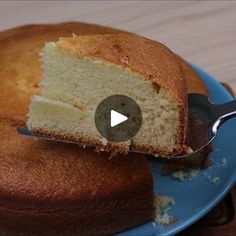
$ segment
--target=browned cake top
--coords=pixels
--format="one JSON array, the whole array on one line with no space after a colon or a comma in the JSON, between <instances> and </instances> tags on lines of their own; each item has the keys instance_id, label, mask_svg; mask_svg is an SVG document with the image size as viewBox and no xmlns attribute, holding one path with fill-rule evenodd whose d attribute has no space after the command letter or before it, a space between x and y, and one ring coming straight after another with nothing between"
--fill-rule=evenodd
<instances>
[{"instance_id":1,"label":"browned cake top","mask_svg":"<svg viewBox=\"0 0 236 236\"><path fill-rule=\"evenodd\" d=\"M188 93L199 93L203 94L208 95L208 91L206 86L205 85L203 81L199 76L197 72L193 70L191 66L186 63L181 57L177 56L177 58L183 71L187 84L188 89Z\"/></svg>"},{"instance_id":2,"label":"browned cake top","mask_svg":"<svg viewBox=\"0 0 236 236\"><path fill-rule=\"evenodd\" d=\"M77 56L83 56L100 58L121 66L125 66L143 75L152 81L152 83L159 85L167 89L170 94L173 95L181 106L186 107L187 93L187 88L185 80L178 62L177 61L175 56L167 47L160 43L137 35L124 33L118 34L105 34L68 37L67 38L63 37L57 42L57 46L61 49L74 54Z\"/></svg>"}]
</instances>

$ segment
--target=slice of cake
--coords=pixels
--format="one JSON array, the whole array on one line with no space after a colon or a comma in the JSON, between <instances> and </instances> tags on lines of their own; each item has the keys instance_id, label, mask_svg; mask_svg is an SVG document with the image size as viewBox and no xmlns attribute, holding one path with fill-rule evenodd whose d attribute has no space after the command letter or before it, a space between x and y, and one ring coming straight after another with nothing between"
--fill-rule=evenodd
<instances>
[{"instance_id":1,"label":"slice of cake","mask_svg":"<svg viewBox=\"0 0 236 236\"><path fill-rule=\"evenodd\" d=\"M187 86L179 64L174 54L162 44L139 36L128 34L106 34L104 35L74 36L69 38L62 38L56 43L52 42L46 44L42 56L44 72L44 78L42 82L44 89L42 96L34 96L31 103L27 125L34 132L45 134L79 142L89 146L95 146L100 150L123 152L133 150L149 152L164 156L169 156L185 152L186 148L185 143L187 123ZM120 94L128 96L135 100L141 108L143 117L142 125L137 135L127 142L116 143L112 142L104 143L94 124L94 114L97 106L104 98L115 94Z\"/></svg>"}]
</instances>

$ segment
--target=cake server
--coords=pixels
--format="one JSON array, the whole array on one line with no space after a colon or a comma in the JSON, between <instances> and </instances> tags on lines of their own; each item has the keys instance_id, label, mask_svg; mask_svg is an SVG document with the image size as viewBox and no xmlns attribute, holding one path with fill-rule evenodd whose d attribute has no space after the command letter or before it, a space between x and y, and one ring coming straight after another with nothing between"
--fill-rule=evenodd
<instances>
[{"instance_id":1,"label":"cake server","mask_svg":"<svg viewBox=\"0 0 236 236\"><path fill-rule=\"evenodd\" d=\"M174 156L174 158L183 158L193 156L199 152L205 147L209 145L212 142L216 135L218 130L224 122L236 116L236 100L231 101L223 104L214 104L210 102L208 97L204 95L196 93L192 93L188 95L188 104L190 121L192 119L195 124L194 131L196 132L192 132L188 135L194 134L193 135L192 139L195 140L199 139L195 146L192 146L192 152L182 155Z\"/></svg>"},{"instance_id":2,"label":"cake server","mask_svg":"<svg viewBox=\"0 0 236 236\"><path fill-rule=\"evenodd\" d=\"M221 104L214 104L209 101L207 96L201 94L193 93L188 95L188 99L189 115L190 119L194 122L194 132L188 133L188 136L192 136L193 141L198 139L197 145L191 146L192 150L190 150L187 154L172 156L169 158L174 159L186 158L191 157L201 151L205 147L210 144L215 137L220 126L229 119L236 116L236 100L231 101L227 103ZM22 135L27 136L38 139L44 139L53 141L57 141L65 143L74 143L79 145L84 146L83 144L73 141L66 140L60 139L54 137L36 134L31 132L27 127L18 127L17 132ZM139 151L129 150L132 152L136 152L140 153ZM150 153L144 153L147 154L152 154ZM164 157L165 158L169 157Z\"/></svg>"}]
</instances>

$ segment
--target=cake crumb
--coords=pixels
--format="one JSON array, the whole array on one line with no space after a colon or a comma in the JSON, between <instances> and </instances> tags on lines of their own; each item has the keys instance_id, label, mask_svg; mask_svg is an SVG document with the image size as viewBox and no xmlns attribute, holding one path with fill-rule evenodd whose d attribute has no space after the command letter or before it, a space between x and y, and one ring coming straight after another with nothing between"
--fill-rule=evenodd
<instances>
[{"instance_id":1,"label":"cake crumb","mask_svg":"<svg viewBox=\"0 0 236 236\"><path fill-rule=\"evenodd\" d=\"M211 183L215 185L217 185L221 183L221 178L217 176L216 177L210 176L212 175L207 175L207 180Z\"/></svg>"},{"instance_id":2,"label":"cake crumb","mask_svg":"<svg viewBox=\"0 0 236 236\"><path fill-rule=\"evenodd\" d=\"M227 167L227 159L226 158L222 158L221 161L216 163L216 166L219 168L223 168Z\"/></svg>"},{"instance_id":3,"label":"cake crumb","mask_svg":"<svg viewBox=\"0 0 236 236\"><path fill-rule=\"evenodd\" d=\"M193 153L193 149L191 147L187 147L186 152L188 154L189 154Z\"/></svg>"},{"instance_id":4,"label":"cake crumb","mask_svg":"<svg viewBox=\"0 0 236 236\"><path fill-rule=\"evenodd\" d=\"M176 179L180 181L184 181L185 180L187 176L185 172L181 170L182 171L177 171L172 174L172 176L175 180Z\"/></svg>"},{"instance_id":5,"label":"cake crumb","mask_svg":"<svg viewBox=\"0 0 236 236\"><path fill-rule=\"evenodd\" d=\"M194 169L190 171L190 176L193 178L197 177L199 173L199 170L198 169Z\"/></svg>"},{"instance_id":6,"label":"cake crumb","mask_svg":"<svg viewBox=\"0 0 236 236\"><path fill-rule=\"evenodd\" d=\"M155 218L153 224L155 227L156 223L165 225L169 225L177 221L175 219L174 217L169 215L168 212L175 203L175 202L174 198L168 196L160 195L154 195L155 216Z\"/></svg>"},{"instance_id":7,"label":"cake crumb","mask_svg":"<svg viewBox=\"0 0 236 236\"><path fill-rule=\"evenodd\" d=\"M227 160L228 159L224 158L221 160L220 167L222 167L223 168L227 166Z\"/></svg>"},{"instance_id":8,"label":"cake crumb","mask_svg":"<svg viewBox=\"0 0 236 236\"><path fill-rule=\"evenodd\" d=\"M179 180L179 181L183 181L187 179L191 181L192 179L197 177L199 173L199 170L197 169L192 169L188 171L182 171L184 170L174 172L172 175L173 178Z\"/></svg>"},{"instance_id":9,"label":"cake crumb","mask_svg":"<svg viewBox=\"0 0 236 236\"><path fill-rule=\"evenodd\" d=\"M107 139L103 137L101 140L101 142L105 147L108 143L108 140Z\"/></svg>"},{"instance_id":10,"label":"cake crumb","mask_svg":"<svg viewBox=\"0 0 236 236\"><path fill-rule=\"evenodd\" d=\"M221 181L220 177L215 177L212 179L212 183L215 184L219 184Z\"/></svg>"}]
</instances>

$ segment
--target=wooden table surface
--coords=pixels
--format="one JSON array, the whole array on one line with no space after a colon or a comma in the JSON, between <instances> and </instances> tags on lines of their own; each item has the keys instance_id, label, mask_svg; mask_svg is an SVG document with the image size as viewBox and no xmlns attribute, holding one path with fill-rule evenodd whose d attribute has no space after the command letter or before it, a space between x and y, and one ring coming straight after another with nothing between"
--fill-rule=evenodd
<instances>
[{"instance_id":1,"label":"wooden table surface","mask_svg":"<svg viewBox=\"0 0 236 236\"><path fill-rule=\"evenodd\" d=\"M236 92L236 1L196 1L192 2L188 1L147 1L143 2L129 1L92 1L82 2L70 1L46 2L40 1L36 2L24 1L0 1L0 30L2 30L24 24L39 23L52 23L68 21L81 21L105 25L134 32L159 41L164 43L175 52L179 54L187 60L197 64L221 81L228 82ZM236 220L226 227L221 227L220 235L232 235L236 234ZM211 233L205 230L206 235L218 235L216 228L210 229ZM236 190L234 190L234 199L236 202Z\"/></svg>"},{"instance_id":2,"label":"wooden table surface","mask_svg":"<svg viewBox=\"0 0 236 236\"><path fill-rule=\"evenodd\" d=\"M46 23L69 21L79 21L88 22L110 26L138 33L150 38L163 42L174 51L193 63L197 64L220 80L229 83L236 91L236 1L167 1L102 1L90 1L84 2L69 1L47 2L40 1L36 2L24 1L0 1L0 30L24 24L35 23Z\"/></svg>"}]
</instances>

